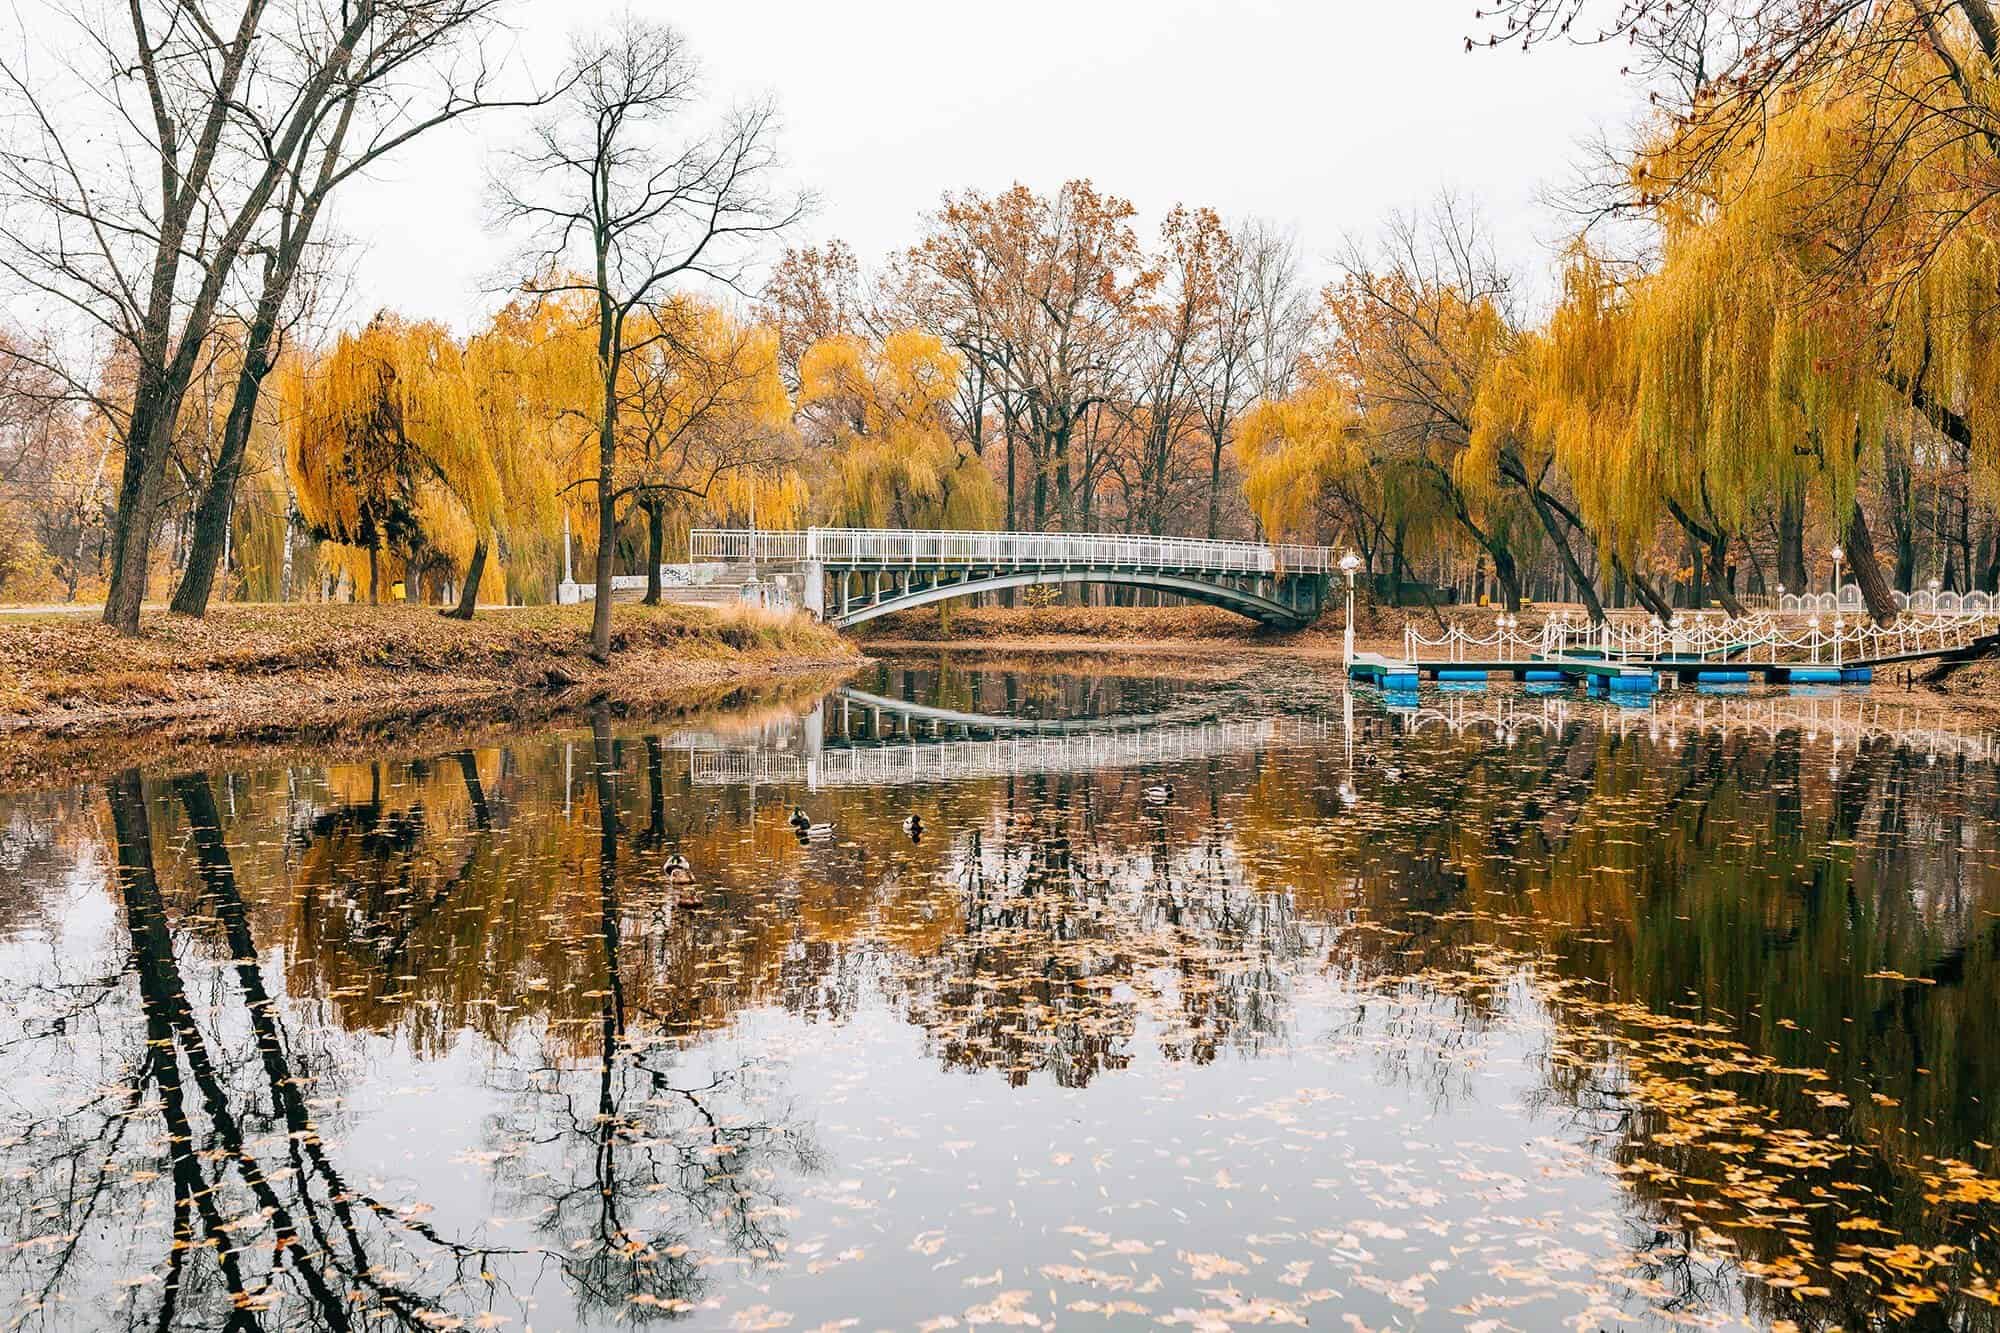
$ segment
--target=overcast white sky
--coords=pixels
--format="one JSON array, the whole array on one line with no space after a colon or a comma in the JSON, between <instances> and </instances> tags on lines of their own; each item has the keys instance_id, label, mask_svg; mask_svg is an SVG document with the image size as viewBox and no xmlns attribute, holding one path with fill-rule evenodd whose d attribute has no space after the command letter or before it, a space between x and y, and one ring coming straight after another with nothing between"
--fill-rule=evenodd
<instances>
[{"instance_id":1,"label":"overcast white sky","mask_svg":"<svg viewBox=\"0 0 2000 1333\"><path fill-rule=\"evenodd\" d=\"M1640 97L1619 75L1621 49L1464 52L1475 0L1015 0L1007 5L875 0L844 6L798 0L727 3L633 0L640 12L672 22L691 38L715 99L772 94L784 113L783 151L794 177L821 199L799 239L845 238L868 264L909 243L944 189L1002 190L1017 179L1042 190L1079 175L1134 201L1149 232L1172 203L1208 204L1229 219L1256 214L1296 229L1317 277L1348 235L1372 235L1388 212L1420 206L1445 187L1478 201L1507 260L1540 271L1561 223L1537 203L1537 189L1569 174L1581 138L1632 117ZM384 304L463 326L493 304L484 289L513 246L482 227L486 159L519 125L498 114L419 144L344 200L339 224L364 247L349 304L358 319ZM546 75L558 68L570 29L611 16L625 0L517 0L522 57Z\"/></svg>"}]
</instances>

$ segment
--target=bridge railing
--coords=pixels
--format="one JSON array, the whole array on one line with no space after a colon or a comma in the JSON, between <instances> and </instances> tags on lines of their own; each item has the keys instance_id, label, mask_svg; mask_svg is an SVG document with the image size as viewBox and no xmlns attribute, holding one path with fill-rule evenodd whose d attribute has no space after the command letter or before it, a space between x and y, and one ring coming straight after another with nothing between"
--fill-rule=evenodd
<instances>
[{"instance_id":1,"label":"bridge railing","mask_svg":"<svg viewBox=\"0 0 2000 1333\"><path fill-rule=\"evenodd\" d=\"M1327 573L1338 557L1328 547L1129 535L938 530L892 530L813 528L802 531L759 531L697 528L689 535L692 560L763 561L782 563L816 560L834 564L876 566L943 566L956 565L1118 567L1233 573Z\"/></svg>"},{"instance_id":2,"label":"bridge railing","mask_svg":"<svg viewBox=\"0 0 2000 1333\"><path fill-rule=\"evenodd\" d=\"M1557 615L1530 629L1502 619L1487 630L1455 623L1438 635L1427 634L1411 624L1405 628L1405 660L1424 664L1492 660L1517 660L1582 653L1634 659L1703 658L1744 663L1790 661L1806 664L1832 664L1961 648L1994 629L1994 612L1907 613L1886 629L1867 621L1810 615L1803 621L1757 613L1742 617L1687 616L1664 626L1653 620L1607 622L1596 626Z\"/></svg>"}]
</instances>

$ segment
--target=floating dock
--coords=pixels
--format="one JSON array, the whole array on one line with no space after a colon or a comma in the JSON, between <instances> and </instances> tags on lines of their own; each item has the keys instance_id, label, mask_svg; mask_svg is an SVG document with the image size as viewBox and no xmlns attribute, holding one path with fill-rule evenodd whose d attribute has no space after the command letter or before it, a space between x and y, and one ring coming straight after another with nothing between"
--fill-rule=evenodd
<instances>
[{"instance_id":1,"label":"floating dock","mask_svg":"<svg viewBox=\"0 0 2000 1333\"><path fill-rule=\"evenodd\" d=\"M1580 682L1609 693L1654 693L1662 676L1671 676L1684 683L1705 685L1792 684L1865 684L1871 682L1873 663L1761 663L1742 660L1674 656L1640 659L1565 654L1537 655L1516 659L1417 661L1402 660L1375 653L1356 653L1348 669L1350 677L1394 690L1416 689L1423 681L1470 684L1501 677L1533 684L1566 684Z\"/></svg>"}]
</instances>

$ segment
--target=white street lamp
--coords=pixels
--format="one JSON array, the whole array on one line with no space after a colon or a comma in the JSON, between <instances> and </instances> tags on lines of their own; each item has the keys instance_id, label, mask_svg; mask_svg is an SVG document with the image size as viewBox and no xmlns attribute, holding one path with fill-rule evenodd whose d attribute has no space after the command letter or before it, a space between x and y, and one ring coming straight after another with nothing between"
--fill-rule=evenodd
<instances>
[{"instance_id":1,"label":"white street lamp","mask_svg":"<svg viewBox=\"0 0 2000 1333\"><path fill-rule=\"evenodd\" d=\"M1347 581L1344 638L1344 666L1351 668L1354 658L1355 611L1354 602L1355 576L1362 563L1361 559L1350 549L1339 559L1338 568L1345 574Z\"/></svg>"},{"instance_id":2,"label":"white street lamp","mask_svg":"<svg viewBox=\"0 0 2000 1333\"><path fill-rule=\"evenodd\" d=\"M1833 589L1836 608L1841 604L1841 581L1840 568L1845 553L1839 545L1835 545L1830 552L1833 563Z\"/></svg>"}]
</instances>

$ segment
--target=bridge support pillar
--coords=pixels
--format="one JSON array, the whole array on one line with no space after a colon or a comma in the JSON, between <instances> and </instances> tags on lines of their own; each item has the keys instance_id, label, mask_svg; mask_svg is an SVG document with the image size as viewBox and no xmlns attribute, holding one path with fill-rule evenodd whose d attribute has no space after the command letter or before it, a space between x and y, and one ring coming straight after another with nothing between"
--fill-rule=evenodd
<instances>
[{"instance_id":1,"label":"bridge support pillar","mask_svg":"<svg viewBox=\"0 0 2000 1333\"><path fill-rule=\"evenodd\" d=\"M826 619L826 569L822 561L807 561L803 568L803 581L802 602L805 609L817 619Z\"/></svg>"}]
</instances>

